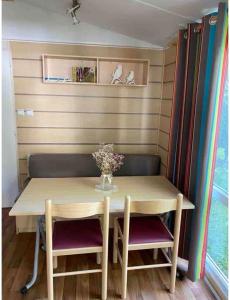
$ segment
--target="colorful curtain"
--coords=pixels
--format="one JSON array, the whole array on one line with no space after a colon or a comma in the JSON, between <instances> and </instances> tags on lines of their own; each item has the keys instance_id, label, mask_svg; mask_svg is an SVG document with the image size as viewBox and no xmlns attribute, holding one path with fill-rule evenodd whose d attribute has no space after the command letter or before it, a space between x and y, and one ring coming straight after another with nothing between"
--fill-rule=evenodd
<instances>
[{"instance_id":1,"label":"colorful curtain","mask_svg":"<svg viewBox=\"0 0 230 300\"><path fill-rule=\"evenodd\" d=\"M228 48L228 26L227 3L219 3L218 12L203 17L202 24L189 24L187 30L181 30L179 34L177 50L177 57L173 103L170 135L169 144L169 151L167 175L170 181L175 185L194 203L196 208L193 212L184 212L182 218L181 235L179 255L185 258L189 259L189 278L195 281L204 276L204 270L207 244L208 222L212 191L219 125L225 79L227 70Z\"/></svg>"}]
</instances>

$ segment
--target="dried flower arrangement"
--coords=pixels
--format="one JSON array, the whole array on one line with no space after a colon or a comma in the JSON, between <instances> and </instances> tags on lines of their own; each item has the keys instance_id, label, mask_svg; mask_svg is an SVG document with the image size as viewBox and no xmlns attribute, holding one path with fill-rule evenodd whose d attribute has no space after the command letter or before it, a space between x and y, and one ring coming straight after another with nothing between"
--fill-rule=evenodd
<instances>
[{"instance_id":1,"label":"dried flower arrangement","mask_svg":"<svg viewBox=\"0 0 230 300\"><path fill-rule=\"evenodd\" d=\"M119 169L123 164L124 155L113 153L113 144L103 144L99 149L99 150L93 153L92 154L95 160L96 160L96 164L103 174L111 174Z\"/></svg>"}]
</instances>

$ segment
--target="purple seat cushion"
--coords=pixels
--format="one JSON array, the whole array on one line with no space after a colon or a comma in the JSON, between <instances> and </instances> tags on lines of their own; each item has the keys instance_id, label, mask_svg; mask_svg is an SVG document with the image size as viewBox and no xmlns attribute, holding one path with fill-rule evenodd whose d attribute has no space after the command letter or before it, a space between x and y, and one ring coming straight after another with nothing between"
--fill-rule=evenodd
<instances>
[{"instance_id":1,"label":"purple seat cushion","mask_svg":"<svg viewBox=\"0 0 230 300\"><path fill-rule=\"evenodd\" d=\"M137 244L148 243L161 242L172 241L173 239L169 233L165 226L162 222L159 217L153 216L149 217L131 217L130 220L129 240L129 244ZM123 227L124 219L119 217L118 221L122 231L123 231Z\"/></svg>"},{"instance_id":2,"label":"purple seat cushion","mask_svg":"<svg viewBox=\"0 0 230 300\"><path fill-rule=\"evenodd\" d=\"M81 220L59 221L54 223L53 238L53 249L55 250L75 248L92 247L102 246L103 240L100 223L99 219L85 219Z\"/></svg>"}]
</instances>

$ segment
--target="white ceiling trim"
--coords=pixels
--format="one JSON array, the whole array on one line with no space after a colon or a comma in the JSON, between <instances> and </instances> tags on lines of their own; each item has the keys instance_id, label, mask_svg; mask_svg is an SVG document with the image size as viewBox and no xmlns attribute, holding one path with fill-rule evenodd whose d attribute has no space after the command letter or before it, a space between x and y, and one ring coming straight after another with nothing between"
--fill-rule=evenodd
<instances>
[{"instance_id":1,"label":"white ceiling trim","mask_svg":"<svg viewBox=\"0 0 230 300\"><path fill-rule=\"evenodd\" d=\"M64 42L45 40L36 40L26 39L16 38L18 39L12 38L2 38L2 41L16 42L20 42L44 44L52 44L69 45L73 45L78 46L76 45L82 46L82 45L91 47L89 46L96 47L94 46L109 48L124 48L148 50L161 51L162 51L168 48L168 46L165 47L161 46L157 46L153 45L153 47L137 46L128 45L110 44L95 43L83 42Z\"/></svg>"},{"instance_id":2,"label":"white ceiling trim","mask_svg":"<svg viewBox=\"0 0 230 300\"><path fill-rule=\"evenodd\" d=\"M190 21L196 21L196 18L194 17L190 18L192 17L185 16L181 14L179 14L170 10L166 9L163 8L155 5L146 1L142 0L131 0L133 1L144 5L147 6L154 8L158 10L166 13L172 15L183 18Z\"/></svg>"}]
</instances>

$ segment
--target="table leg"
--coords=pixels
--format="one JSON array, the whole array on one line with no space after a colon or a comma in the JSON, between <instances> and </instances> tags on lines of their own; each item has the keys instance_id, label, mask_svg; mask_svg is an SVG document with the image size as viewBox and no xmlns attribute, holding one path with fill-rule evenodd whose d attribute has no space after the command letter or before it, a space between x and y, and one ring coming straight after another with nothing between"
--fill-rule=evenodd
<instances>
[{"instance_id":1,"label":"table leg","mask_svg":"<svg viewBox=\"0 0 230 300\"><path fill-rule=\"evenodd\" d=\"M34 261L33 272L31 280L22 287L20 291L22 294L26 294L29 289L33 286L36 281L38 272L38 264L39 256L40 238L40 225L42 218L42 216L39 216L37 220L36 231L35 249L34 252Z\"/></svg>"},{"instance_id":2,"label":"table leg","mask_svg":"<svg viewBox=\"0 0 230 300\"><path fill-rule=\"evenodd\" d=\"M40 218L39 226L40 230L40 234L42 243L42 246L41 247L43 251L46 251L46 240L44 228L45 218L46 217L42 216Z\"/></svg>"},{"instance_id":3,"label":"table leg","mask_svg":"<svg viewBox=\"0 0 230 300\"><path fill-rule=\"evenodd\" d=\"M177 268L176 277L181 280L184 280L186 276L186 272L177 262ZM170 221L169 216L170 218L170 213L169 212L162 215L163 222L169 226L170 228L170 224L169 223ZM172 254L172 249L170 248L168 248L168 253L170 257ZM170 269L171 271L171 268Z\"/></svg>"}]
</instances>

